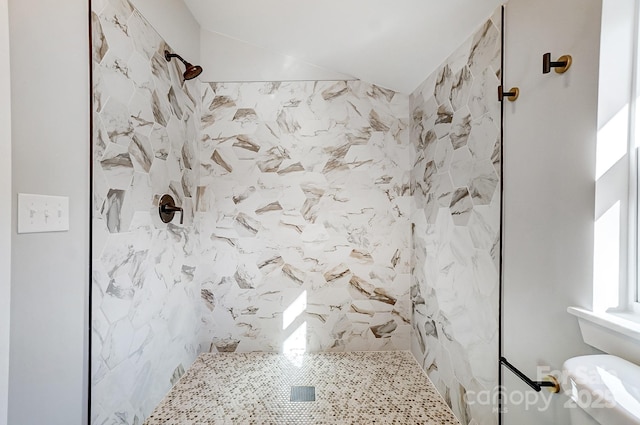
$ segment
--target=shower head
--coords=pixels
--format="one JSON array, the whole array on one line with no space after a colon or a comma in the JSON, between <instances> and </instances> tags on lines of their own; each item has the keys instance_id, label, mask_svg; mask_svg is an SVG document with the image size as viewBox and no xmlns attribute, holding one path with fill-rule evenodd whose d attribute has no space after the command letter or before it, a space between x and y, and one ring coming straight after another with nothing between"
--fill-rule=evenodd
<instances>
[{"instance_id":1,"label":"shower head","mask_svg":"<svg viewBox=\"0 0 640 425\"><path fill-rule=\"evenodd\" d=\"M183 74L183 78L186 80L190 80L196 77L201 74L203 70L201 66L196 65L192 65L192 64L186 61L179 55L174 53L170 53L169 51L165 50L165 59L169 62L174 57L179 59L185 66L185 71Z\"/></svg>"},{"instance_id":2,"label":"shower head","mask_svg":"<svg viewBox=\"0 0 640 425\"><path fill-rule=\"evenodd\" d=\"M190 80L198 76L202 73L203 70L201 66L197 65L192 65L187 63L185 72L183 74L184 79L186 80Z\"/></svg>"}]
</instances>

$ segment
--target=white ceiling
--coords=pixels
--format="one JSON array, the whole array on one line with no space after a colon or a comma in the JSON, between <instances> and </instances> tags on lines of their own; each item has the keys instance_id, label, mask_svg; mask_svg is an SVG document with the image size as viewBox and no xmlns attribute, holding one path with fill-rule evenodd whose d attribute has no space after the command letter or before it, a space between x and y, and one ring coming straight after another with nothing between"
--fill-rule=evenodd
<instances>
[{"instance_id":1,"label":"white ceiling","mask_svg":"<svg viewBox=\"0 0 640 425\"><path fill-rule=\"evenodd\" d=\"M299 0L183 0L203 29L322 68L373 83L405 93L411 92L488 18L504 0L325 0L321 1Z\"/></svg>"}]
</instances>

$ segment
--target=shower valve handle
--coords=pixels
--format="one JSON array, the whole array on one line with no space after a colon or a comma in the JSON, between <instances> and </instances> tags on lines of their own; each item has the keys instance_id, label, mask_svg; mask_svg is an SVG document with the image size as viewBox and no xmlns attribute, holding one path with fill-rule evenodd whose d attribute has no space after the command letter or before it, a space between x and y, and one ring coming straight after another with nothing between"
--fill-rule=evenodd
<instances>
[{"instance_id":1,"label":"shower valve handle","mask_svg":"<svg viewBox=\"0 0 640 425\"><path fill-rule=\"evenodd\" d=\"M175 213L180 212L180 224L183 224L184 214L183 208L175 205L175 201L171 195L166 194L161 197L159 205L159 212L161 220L165 223L169 223L174 217Z\"/></svg>"},{"instance_id":2,"label":"shower valve handle","mask_svg":"<svg viewBox=\"0 0 640 425\"><path fill-rule=\"evenodd\" d=\"M174 213L179 212L181 216L180 223L181 224L183 224L183 208L175 206L166 205L162 205L164 206L161 206L161 211L164 213Z\"/></svg>"}]
</instances>

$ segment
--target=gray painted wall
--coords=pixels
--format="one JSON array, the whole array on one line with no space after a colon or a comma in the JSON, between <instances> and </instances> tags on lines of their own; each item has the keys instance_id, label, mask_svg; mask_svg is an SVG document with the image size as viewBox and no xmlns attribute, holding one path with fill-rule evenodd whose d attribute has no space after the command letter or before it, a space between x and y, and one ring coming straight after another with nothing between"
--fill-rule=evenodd
<instances>
[{"instance_id":1,"label":"gray painted wall","mask_svg":"<svg viewBox=\"0 0 640 425\"><path fill-rule=\"evenodd\" d=\"M0 65L0 198L8 201L9 207L11 205L11 130L9 50L8 13L8 5L7 0L0 0L0 57L4 58ZM7 409L9 360L10 287L11 220L2 220L0 224L0 425L7 425Z\"/></svg>"},{"instance_id":2,"label":"gray painted wall","mask_svg":"<svg viewBox=\"0 0 640 425\"><path fill-rule=\"evenodd\" d=\"M200 55L200 25L182 0L129 0L133 4L158 33L174 51L182 56L186 60L194 64L201 64ZM102 0L92 0L95 1L102 2Z\"/></svg>"},{"instance_id":3,"label":"gray painted wall","mask_svg":"<svg viewBox=\"0 0 640 425\"><path fill-rule=\"evenodd\" d=\"M16 425L70 425L86 423L86 357L87 353L86 322L89 256L89 81L88 3L84 0L54 2L42 0L9 0L9 21L11 58L13 199L21 192L66 196L70 197L70 232L16 235L16 214L13 214L10 365L9 400L9 423Z\"/></svg>"},{"instance_id":4,"label":"gray painted wall","mask_svg":"<svg viewBox=\"0 0 640 425\"><path fill-rule=\"evenodd\" d=\"M503 152L504 156L504 297L503 334L504 356L529 376L536 376L536 366L548 366L553 370L561 369L563 362L570 357L593 352L582 340L576 318L566 312L568 305L590 307L592 301L593 243L598 72L601 0L511 0L506 7L505 32L505 87L520 87L520 99L505 104ZM567 424L569 412L564 406L567 397L554 395L547 409L544 404L550 393L544 391L526 410L524 404L508 404L504 425ZM573 64L566 74L542 74L541 62L544 52L551 52L553 61L562 54L572 54ZM533 399L534 394L509 371L503 370L508 396L518 391Z\"/></svg>"}]
</instances>

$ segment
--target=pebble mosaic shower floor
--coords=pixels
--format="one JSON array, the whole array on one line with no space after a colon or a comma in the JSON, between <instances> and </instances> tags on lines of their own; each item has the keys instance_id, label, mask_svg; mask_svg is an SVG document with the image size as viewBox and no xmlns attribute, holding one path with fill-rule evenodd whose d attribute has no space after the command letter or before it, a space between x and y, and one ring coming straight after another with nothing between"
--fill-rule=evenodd
<instances>
[{"instance_id":1,"label":"pebble mosaic shower floor","mask_svg":"<svg viewBox=\"0 0 640 425\"><path fill-rule=\"evenodd\" d=\"M198 358L146 421L144 425L277 424L460 424L408 350L383 352L307 353L299 355L289 355L273 353L235 353L201 354ZM292 387L305 386L315 388L315 401L291 401Z\"/></svg>"}]
</instances>

